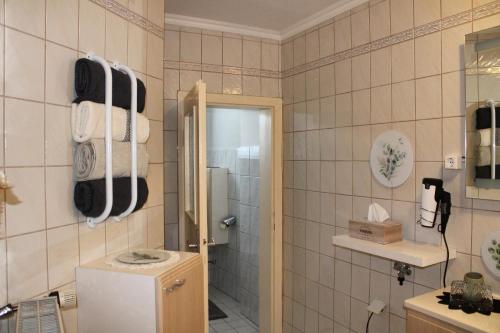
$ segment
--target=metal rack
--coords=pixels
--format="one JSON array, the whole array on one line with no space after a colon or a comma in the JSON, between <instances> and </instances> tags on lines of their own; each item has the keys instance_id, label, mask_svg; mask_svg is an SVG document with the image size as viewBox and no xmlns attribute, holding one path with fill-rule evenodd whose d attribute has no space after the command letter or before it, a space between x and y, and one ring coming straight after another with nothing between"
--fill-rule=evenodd
<instances>
[{"instance_id":1,"label":"metal rack","mask_svg":"<svg viewBox=\"0 0 500 333\"><path fill-rule=\"evenodd\" d=\"M491 170L491 179L496 179L496 114L495 101L491 99L487 99L486 103L491 109L491 160L490 164Z\"/></svg>"}]
</instances>

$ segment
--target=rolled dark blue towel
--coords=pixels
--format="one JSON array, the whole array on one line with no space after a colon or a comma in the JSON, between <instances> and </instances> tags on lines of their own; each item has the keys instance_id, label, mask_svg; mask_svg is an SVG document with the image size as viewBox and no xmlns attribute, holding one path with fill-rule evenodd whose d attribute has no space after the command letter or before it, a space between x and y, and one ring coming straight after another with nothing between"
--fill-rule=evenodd
<instances>
[{"instance_id":1,"label":"rolled dark blue towel","mask_svg":"<svg viewBox=\"0 0 500 333\"><path fill-rule=\"evenodd\" d=\"M98 103L105 103L105 74L104 70L100 64L85 58L81 58L76 61L75 68L75 89L77 97L73 102L78 103L86 100ZM113 96L112 101L114 106L120 107L126 109L130 109L131 95L131 85L128 75L111 68L113 78L112 91ZM145 100L146 90L143 82L137 78L137 112L143 112L145 105Z\"/></svg>"},{"instance_id":2,"label":"rolled dark blue towel","mask_svg":"<svg viewBox=\"0 0 500 333\"><path fill-rule=\"evenodd\" d=\"M77 182L74 189L74 202L77 209L86 217L99 217L104 210L106 203L106 192L105 179L96 179L87 181ZM131 177L123 177L121 178L113 178L113 204L110 216L118 216L126 210L130 204L131 200L131 189L130 187ZM139 210L146 203L149 194L147 184L145 178L137 178L137 184L138 194L137 199L137 203L134 211Z\"/></svg>"},{"instance_id":3,"label":"rolled dark blue towel","mask_svg":"<svg viewBox=\"0 0 500 333\"><path fill-rule=\"evenodd\" d=\"M482 179L491 179L491 167L492 166L489 165L485 166L476 166L475 169L476 173L475 174L475 178ZM498 165L495 165L495 179L500 179L500 165L496 164Z\"/></svg>"},{"instance_id":4,"label":"rolled dark blue towel","mask_svg":"<svg viewBox=\"0 0 500 333\"><path fill-rule=\"evenodd\" d=\"M484 129L491 128L491 109L490 107L486 107L484 108L480 108L476 110L476 129ZM496 128L500 128L500 107L495 107L496 113Z\"/></svg>"}]
</instances>

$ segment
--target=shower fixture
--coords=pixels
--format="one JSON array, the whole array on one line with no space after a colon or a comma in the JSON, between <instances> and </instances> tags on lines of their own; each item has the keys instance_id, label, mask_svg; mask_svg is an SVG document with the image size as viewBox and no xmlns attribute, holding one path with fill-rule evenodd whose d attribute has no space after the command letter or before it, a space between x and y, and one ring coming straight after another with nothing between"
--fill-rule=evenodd
<instances>
[{"instance_id":1,"label":"shower fixture","mask_svg":"<svg viewBox=\"0 0 500 333\"><path fill-rule=\"evenodd\" d=\"M408 275L408 276L411 275L411 271L412 272L409 264L404 263L396 261L394 264L394 268L397 272L398 270L398 275L397 279L398 279L400 285L402 286L404 281L405 281L405 276Z\"/></svg>"}]
</instances>

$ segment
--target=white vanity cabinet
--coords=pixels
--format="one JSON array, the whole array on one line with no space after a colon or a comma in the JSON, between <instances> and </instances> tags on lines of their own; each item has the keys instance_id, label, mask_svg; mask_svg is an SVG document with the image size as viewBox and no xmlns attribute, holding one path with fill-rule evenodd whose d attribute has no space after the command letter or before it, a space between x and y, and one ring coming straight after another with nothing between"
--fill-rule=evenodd
<instances>
[{"instance_id":1,"label":"white vanity cabinet","mask_svg":"<svg viewBox=\"0 0 500 333\"><path fill-rule=\"evenodd\" d=\"M158 333L203 332L203 275L201 255L197 254L180 252L180 261L163 267L145 270L138 270L113 268L102 259L77 268L76 272L78 304L78 333L116 332L125 333Z\"/></svg>"}]
</instances>

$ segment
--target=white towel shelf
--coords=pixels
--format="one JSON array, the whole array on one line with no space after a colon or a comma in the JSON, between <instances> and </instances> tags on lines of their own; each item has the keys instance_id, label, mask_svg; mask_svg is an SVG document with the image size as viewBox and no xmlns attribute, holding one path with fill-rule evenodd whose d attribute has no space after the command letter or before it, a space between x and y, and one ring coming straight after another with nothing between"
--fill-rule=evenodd
<instances>
[{"instance_id":1,"label":"white towel shelf","mask_svg":"<svg viewBox=\"0 0 500 333\"><path fill-rule=\"evenodd\" d=\"M424 243L405 240L384 245L364 240L353 238L348 235L332 236L333 245L369 254L388 259L405 263L419 267L426 267L446 261L446 250L441 247ZM450 249L449 259L456 259L456 249Z\"/></svg>"}]
</instances>

